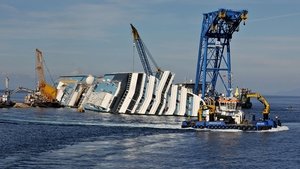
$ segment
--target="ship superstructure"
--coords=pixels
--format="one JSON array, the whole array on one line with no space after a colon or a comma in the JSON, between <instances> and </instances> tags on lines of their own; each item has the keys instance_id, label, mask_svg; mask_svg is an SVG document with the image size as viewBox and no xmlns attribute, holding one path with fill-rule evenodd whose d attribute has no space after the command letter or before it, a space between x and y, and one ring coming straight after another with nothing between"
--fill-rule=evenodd
<instances>
[{"instance_id":1,"label":"ship superstructure","mask_svg":"<svg viewBox=\"0 0 300 169\"><path fill-rule=\"evenodd\" d=\"M169 71L164 71L158 76L148 75L144 72L114 73L106 74L100 78L95 78L92 84L88 85L86 81L89 77L85 76L64 76L59 79L58 86L58 99L62 105L73 107L77 107L81 110L88 110L102 112L106 112L126 114L160 115L196 116L197 116L197 111L200 105L203 101L200 96L194 94L188 91L186 87L179 84L172 84L175 75Z\"/></svg>"}]
</instances>

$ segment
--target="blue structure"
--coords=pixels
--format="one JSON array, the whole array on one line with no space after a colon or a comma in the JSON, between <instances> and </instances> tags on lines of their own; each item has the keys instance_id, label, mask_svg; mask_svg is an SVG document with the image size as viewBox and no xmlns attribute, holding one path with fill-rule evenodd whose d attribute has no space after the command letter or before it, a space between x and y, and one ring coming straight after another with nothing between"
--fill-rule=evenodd
<instances>
[{"instance_id":1,"label":"blue structure","mask_svg":"<svg viewBox=\"0 0 300 169\"><path fill-rule=\"evenodd\" d=\"M203 14L202 32L201 32L197 66L195 83L194 90L194 94L199 94L201 89L202 99L206 96L214 96L216 93L216 88L218 77L226 90L226 95L230 96L232 88L231 83L231 68L230 41L232 38L232 34L239 29L240 22L246 20L248 11L246 10L236 11L225 9L218 9L220 10L208 13Z\"/></svg>"}]
</instances>

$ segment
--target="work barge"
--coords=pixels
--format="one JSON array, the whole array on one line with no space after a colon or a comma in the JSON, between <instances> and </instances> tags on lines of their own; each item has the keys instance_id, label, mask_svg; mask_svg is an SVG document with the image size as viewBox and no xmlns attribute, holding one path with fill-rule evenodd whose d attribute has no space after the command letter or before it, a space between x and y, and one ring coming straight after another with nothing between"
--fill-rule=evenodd
<instances>
[{"instance_id":1,"label":"work barge","mask_svg":"<svg viewBox=\"0 0 300 169\"><path fill-rule=\"evenodd\" d=\"M248 11L246 10L235 11L226 9L219 9L219 10L203 14L203 18L199 49L194 89L193 90L194 94L200 94L205 104L200 105L198 112L197 119L193 119L191 118L182 122L182 128L213 129L227 129L250 130L269 130L282 125L278 117L274 120L269 117L270 111L270 106L266 99L259 93L258 93L243 89L240 92L237 88L235 93L233 94L232 80L230 43L235 32L239 31L241 22L245 25L247 19ZM255 98L261 102L265 107L262 113L262 117L258 119L253 115L249 118L242 108L251 108L250 98ZM218 81L226 92L220 95L217 90Z\"/></svg>"},{"instance_id":2,"label":"work barge","mask_svg":"<svg viewBox=\"0 0 300 169\"><path fill-rule=\"evenodd\" d=\"M270 106L267 100L259 93L244 89L236 89L233 94L232 80L230 43L233 37L233 33L238 31L241 23L245 23L249 11L245 10L235 11L227 9L219 9L219 10L203 14L203 18L195 80L195 83L188 83L174 84L175 73L163 69L158 66L139 34L136 28L131 24L134 45L138 53L144 72L121 72L109 73L99 77L91 75L62 76L57 79L55 85L51 85L46 82L44 73L43 56L41 51L36 48L36 69L38 77L38 81L37 90L26 96L25 103L32 106L47 107L70 107L78 109L79 112L90 111L103 112L124 114L168 116L184 116L188 119L183 121L181 126L182 128L203 129L227 129L250 130L268 130L282 125L278 117L274 120L269 117L270 111ZM253 116L249 117L241 108L251 108L250 98L255 98L261 102L265 107L260 118ZM217 92L219 91L225 91L225 93Z\"/></svg>"}]
</instances>

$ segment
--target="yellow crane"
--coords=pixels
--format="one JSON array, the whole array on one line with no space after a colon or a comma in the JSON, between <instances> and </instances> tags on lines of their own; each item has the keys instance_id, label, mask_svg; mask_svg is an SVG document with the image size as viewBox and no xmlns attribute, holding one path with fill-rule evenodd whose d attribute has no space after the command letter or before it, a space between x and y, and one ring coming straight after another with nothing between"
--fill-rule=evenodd
<instances>
[{"instance_id":1,"label":"yellow crane","mask_svg":"<svg viewBox=\"0 0 300 169\"><path fill-rule=\"evenodd\" d=\"M38 49L36 49L36 71L38 79L38 90L41 94L43 101L48 102L52 102L56 101L57 89L51 85L46 82L45 77L44 69L43 58L43 53Z\"/></svg>"},{"instance_id":2,"label":"yellow crane","mask_svg":"<svg viewBox=\"0 0 300 169\"><path fill-rule=\"evenodd\" d=\"M257 98L257 100L261 102L265 107L262 113L263 115L263 119L266 120L269 118L270 108L270 106L267 100L259 93L249 93L245 96L248 98Z\"/></svg>"}]
</instances>

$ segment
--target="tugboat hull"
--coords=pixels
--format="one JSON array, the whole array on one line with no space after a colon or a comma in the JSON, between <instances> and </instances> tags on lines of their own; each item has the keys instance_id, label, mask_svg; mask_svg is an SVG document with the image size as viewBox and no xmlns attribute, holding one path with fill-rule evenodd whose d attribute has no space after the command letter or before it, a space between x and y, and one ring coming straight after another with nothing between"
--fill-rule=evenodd
<instances>
[{"instance_id":1,"label":"tugboat hull","mask_svg":"<svg viewBox=\"0 0 300 169\"><path fill-rule=\"evenodd\" d=\"M270 120L259 121L253 122L249 124L227 124L223 121L196 121L198 120L183 121L181 126L182 128L207 129L235 129L245 131L267 130L269 130L273 128L278 128L276 127L281 126L281 123L278 118L276 121L270 119Z\"/></svg>"}]
</instances>

